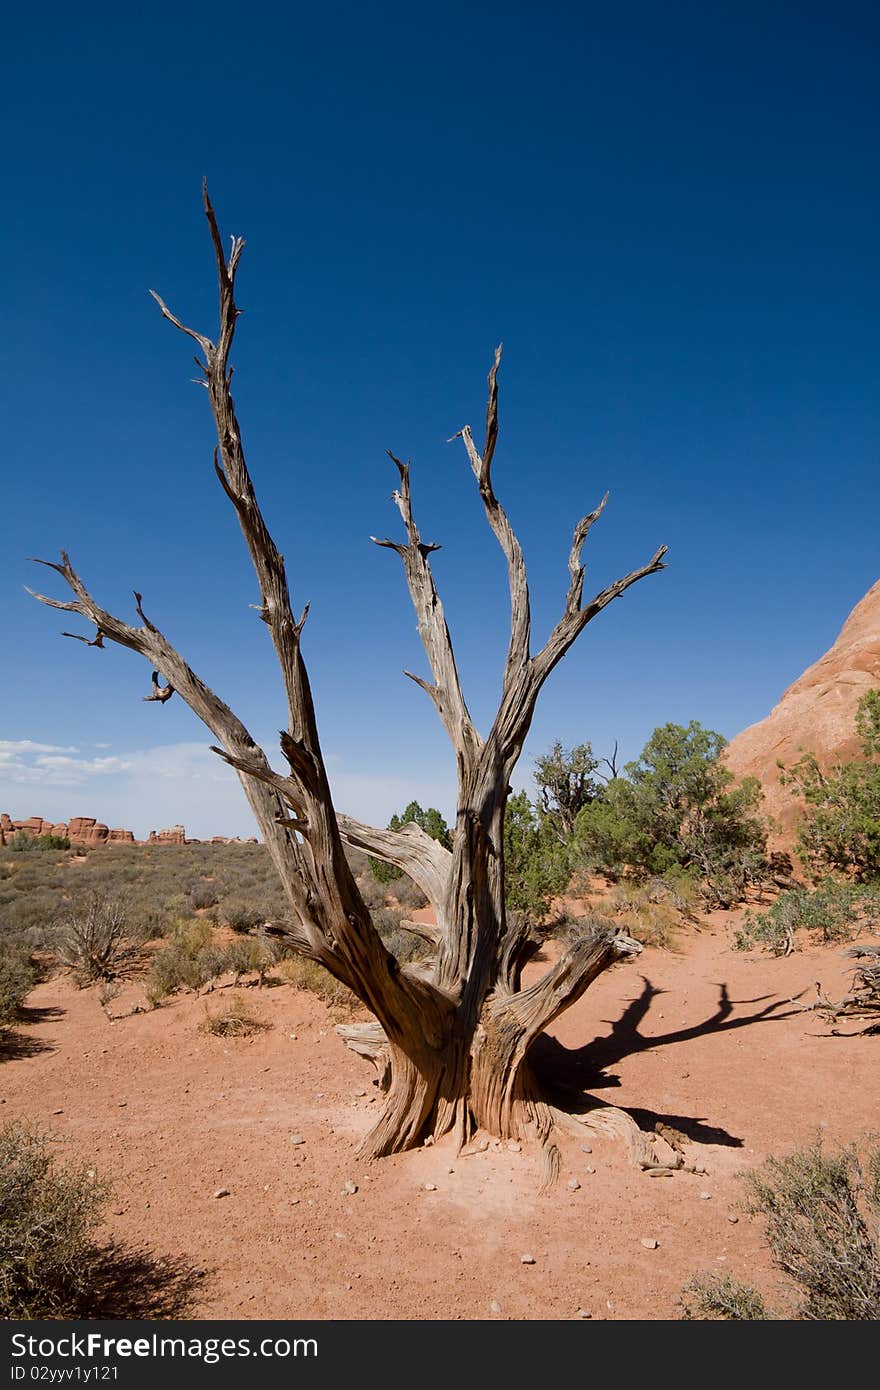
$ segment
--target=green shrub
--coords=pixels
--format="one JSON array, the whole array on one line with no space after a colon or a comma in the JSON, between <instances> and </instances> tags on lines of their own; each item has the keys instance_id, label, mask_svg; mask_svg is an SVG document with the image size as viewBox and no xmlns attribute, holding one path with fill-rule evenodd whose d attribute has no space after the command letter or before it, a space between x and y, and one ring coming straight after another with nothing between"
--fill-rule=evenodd
<instances>
[{"instance_id":1,"label":"green shrub","mask_svg":"<svg viewBox=\"0 0 880 1390\"><path fill-rule=\"evenodd\" d=\"M240 893L223 899L219 905L219 915L222 921L237 931L245 931L264 924L268 920L266 910L245 894Z\"/></svg>"},{"instance_id":2,"label":"green shrub","mask_svg":"<svg viewBox=\"0 0 880 1390\"><path fill-rule=\"evenodd\" d=\"M691 1320L766 1320L768 1316L761 1295L754 1289L735 1280L727 1275L707 1274L693 1277L683 1289L681 1298L684 1318Z\"/></svg>"},{"instance_id":3,"label":"green shrub","mask_svg":"<svg viewBox=\"0 0 880 1390\"><path fill-rule=\"evenodd\" d=\"M819 1142L781 1158L769 1157L760 1169L743 1175L749 1194L747 1211L764 1217L767 1241L775 1264L787 1277L798 1300L795 1316L803 1320L880 1321L880 1145L872 1139L859 1154L856 1145L835 1154L824 1153ZM753 1320L784 1315L766 1312L759 1292L728 1277L697 1275L683 1288L681 1300L686 1318Z\"/></svg>"},{"instance_id":4,"label":"green shrub","mask_svg":"<svg viewBox=\"0 0 880 1390\"><path fill-rule=\"evenodd\" d=\"M880 876L880 689L866 692L859 702L856 717L856 731L862 746L862 757L823 772L815 756L808 752L788 771L780 764L782 784L791 787L804 798L806 809L799 833L798 851L803 862L816 878L830 871L842 872L864 883Z\"/></svg>"},{"instance_id":5,"label":"green shrub","mask_svg":"<svg viewBox=\"0 0 880 1390\"><path fill-rule=\"evenodd\" d=\"M734 949L747 950L759 945L776 955L789 954L796 946L796 930L802 928L813 931L824 944L850 940L859 930L875 928L880 922L880 885L862 885L840 882L827 877L815 890L799 888L786 891L779 896L766 913L746 912L734 937Z\"/></svg>"},{"instance_id":6,"label":"green shrub","mask_svg":"<svg viewBox=\"0 0 880 1390\"><path fill-rule=\"evenodd\" d=\"M190 891L189 897L191 908L195 910L211 908L218 903L218 894L216 886L213 882L202 880L194 885Z\"/></svg>"},{"instance_id":7,"label":"green shrub","mask_svg":"<svg viewBox=\"0 0 880 1390\"><path fill-rule=\"evenodd\" d=\"M168 944L159 949L152 958L146 979L146 991L148 1000L155 1005L172 993L180 989L197 991L214 980L228 968L228 956L226 951L214 945L211 925L202 918L175 923L169 934Z\"/></svg>"},{"instance_id":8,"label":"green shrub","mask_svg":"<svg viewBox=\"0 0 880 1390\"><path fill-rule=\"evenodd\" d=\"M372 912L373 923L386 947L401 965L425 958L430 952L430 944L414 933L401 928L400 923L403 918L403 914L386 909Z\"/></svg>"},{"instance_id":9,"label":"green shrub","mask_svg":"<svg viewBox=\"0 0 880 1390\"><path fill-rule=\"evenodd\" d=\"M110 1189L92 1170L74 1162L58 1164L50 1154L48 1138L36 1129L17 1121L0 1127L0 1316L4 1319L177 1319L188 1316L205 1272L176 1257L157 1258L147 1249L126 1247L114 1242L98 1245L94 1239Z\"/></svg>"},{"instance_id":10,"label":"green shrub","mask_svg":"<svg viewBox=\"0 0 880 1390\"><path fill-rule=\"evenodd\" d=\"M225 953L225 969L233 971L236 976L236 984L241 975L253 972L258 973L261 988L267 972L279 959L283 949L264 932L259 931L251 935L231 943Z\"/></svg>"},{"instance_id":11,"label":"green shrub","mask_svg":"<svg viewBox=\"0 0 880 1390\"><path fill-rule=\"evenodd\" d=\"M569 857L566 848L561 845L548 820L540 818L531 803L526 791L508 797L504 827L505 897L507 911L520 912L537 922L545 918L550 908L552 898L564 892L569 880Z\"/></svg>"},{"instance_id":12,"label":"green shrub","mask_svg":"<svg viewBox=\"0 0 880 1390\"><path fill-rule=\"evenodd\" d=\"M854 1146L836 1154L826 1154L818 1143L779 1159L770 1157L759 1171L745 1175L750 1195L749 1210L766 1217L766 1237L776 1265L795 1283L800 1296L799 1317L811 1320L880 1320L880 1146L874 1141L861 1156Z\"/></svg>"},{"instance_id":13,"label":"green shrub","mask_svg":"<svg viewBox=\"0 0 880 1390\"><path fill-rule=\"evenodd\" d=\"M57 1166L48 1152L47 1141L35 1130L13 1121L0 1128L0 1316L9 1319L60 1318L86 1315L98 1257L91 1234L101 1221L101 1211L108 1195L108 1187L82 1166Z\"/></svg>"},{"instance_id":14,"label":"green shrub","mask_svg":"<svg viewBox=\"0 0 880 1390\"><path fill-rule=\"evenodd\" d=\"M15 1020L25 997L35 982L38 974L30 953L26 947L19 942L0 935L0 1026Z\"/></svg>"},{"instance_id":15,"label":"green shrub","mask_svg":"<svg viewBox=\"0 0 880 1390\"><path fill-rule=\"evenodd\" d=\"M608 897L597 904L598 915L609 917L613 926L622 929L640 943L666 949L674 946L677 932L690 915L688 902L682 891L685 885L676 879L671 886L656 876L645 883L624 880L614 885Z\"/></svg>"},{"instance_id":16,"label":"green shrub","mask_svg":"<svg viewBox=\"0 0 880 1390\"><path fill-rule=\"evenodd\" d=\"M714 906L728 907L742 898L746 885L761 878L766 868L766 829L756 815L762 794L758 780L748 777L740 785L719 758L726 744L722 736L693 721L686 727L669 723L655 730L637 761L626 764L623 776L616 776L578 812L571 847L572 863L615 877L631 874L641 877L685 873L698 880L705 899Z\"/></svg>"},{"instance_id":17,"label":"green shrub","mask_svg":"<svg viewBox=\"0 0 880 1390\"><path fill-rule=\"evenodd\" d=\"M16 853L32 851L69 851L71 847L71 841L66 837L50 835L31 836L19 830L15 832L8 842L7 848Z\"/></svg>"}]
</instances>

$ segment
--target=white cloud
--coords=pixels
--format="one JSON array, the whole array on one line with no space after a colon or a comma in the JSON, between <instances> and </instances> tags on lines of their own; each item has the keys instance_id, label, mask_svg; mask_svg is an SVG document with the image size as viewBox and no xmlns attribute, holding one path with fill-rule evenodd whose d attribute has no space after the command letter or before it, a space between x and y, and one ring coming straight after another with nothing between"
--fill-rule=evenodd
<instances>
[{"instance_id":1,"label":"white cloud","mask_svg":"<svg viewBox=\"0 0 880 1390\"><path fill-rule=\"evenodd\" d=\"M78 748L41 743L26 739L24 740L0 740L0 765L13 763L32 754L63 754L78 753Z\"/></svg>"},{"instance_id":2,"label":"white cloud","mask_svg":"<svg viewBox=\"0 0 880 1390\"><path fill-rule=\"evenodd\" d=\"M0 743L0 808L19 820L36 814L55 822L65 822L74 816L89 815L112 827L132 830L137 838L144 839L150 830L183 823L191 837L208 838L213 835L255 835L254 820L237 777L205 743L189 742L89 757L75 748L64 748L27 739ZM414 774L349 772L340 758L329 756L331 785L338 809L368 822L383 825L412 800L438 807L449 820L455 815L455 785L449 774L425 768Z\"/></svg>"}]
</instances>

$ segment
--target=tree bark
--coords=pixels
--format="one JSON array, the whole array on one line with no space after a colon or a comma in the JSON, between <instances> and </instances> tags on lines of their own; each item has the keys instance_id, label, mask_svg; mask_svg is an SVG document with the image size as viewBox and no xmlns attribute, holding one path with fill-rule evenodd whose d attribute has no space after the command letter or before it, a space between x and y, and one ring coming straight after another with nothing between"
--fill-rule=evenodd
<instances>
[{"instance_id":1,"label":"tree bark","mask_svg":"<svg viewBox=\"0 0 880 1390\"><path fill-rule=\"evenodd\" d=\"M489 525L506 559L510 596L510 636L498 712L485 740L476 729L463 696L451 638L430 564L437 543L423 543L414 518L409 465L391 455L400 479L395 496L406 540L375 540L401 558L432 679L405 673L429 695L453 745L458 779L458 804L452 853L411 824L397 831L380 830L338 813L333 805L302 646L308 603L295 619L284 562L261 513L246 461L231 385L230 354L238 317L234 285L245 242L234 237L227 257L206 187L204 205L215 257L219 293L219 329L216 342L186 325L154 294L164 317L195 342L216 431L215 473L238 519L260 588L259 612L274 645L286 700L288 724L279 741L288 772L278 772L235 714L199 677L143 610L141 594L134 593L140 626L129 625L99 606L63 551L60 563L41 561L61 575L74 597L62 600L35 593L42 604L81 616L95 626L95 638L65 633L100 651L108 641L139 653L153 669L153 701L161 708L176 692L213 733L216 751L238 774L291 906L289 943L349 986L374 1016L375 1022L339 1029L350 1046L377 1065L386 1103L363 1151L377 1157L453 1131L463 1145L477 1126L501 1138L536 1138L550 1154L549 1134L560 1117L540 1094L529 1065L529 1052L539 1034L609 965L639 950L637 943L593 925L534 984L521 988L521 966L536 944L528 923L506 917L504 890L504 817L513 769L521 753L543 683L590 621L633 584L663 568L664 546L646 563L583 602L582 548L608 497L575 526L568 562L569 578L563 613L540 652L532 656L530 602L523 551L493 487L492 468L498 436L498 348L489 376L485 442L481 453L467 425L460 432ZM423 889L434 911L435 925L416 928L434 949L429 960L404 966L387 950L369 914L345 854L346 844L398 865Z\"/></svg>"}]
</instances>

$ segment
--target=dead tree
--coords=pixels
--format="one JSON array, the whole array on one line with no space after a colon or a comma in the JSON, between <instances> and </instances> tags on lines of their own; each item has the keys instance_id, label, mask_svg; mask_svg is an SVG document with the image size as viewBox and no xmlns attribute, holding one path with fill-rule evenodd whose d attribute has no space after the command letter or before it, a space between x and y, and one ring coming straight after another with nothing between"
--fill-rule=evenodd
<instances>
[{"instance_id":1,"label":"dead tree","mask_svg":"<svg viewBox=\"0 0 880 1390\"><path fill-rule=\"evenodd\" d=\"M157 701L176 691L211 732L220 756L237 772L290 903L289 943L347 985L375 1016L375 1022L341 1030L350 1046L377 1064L386 1094L384 1109L363 1145L364 1155L381 1156L452 1131L462 1146L478 1127L499 1138L537 1139L552 1162L551 1129L569 1120L540 1094L528 1060L533 1042L611 963L641 950L637 942L595 925L565 949L541 978L523 988L521 969L534 948L531 930L505 913L503 831L510 782L544 681L592 619L636 582L662 569L663 546L649 561L584 601L583 546L607 499L576 524L568 560L568 586L560 618L539 652L531 652L529 592L522 549L493 487L492 468L498 437L498 349L490 372L485 442L479 450L468 425L459 431L488 521L506 559L510 594L510 637L499 708L487 736L473 724L460 683L450 634L429 559L435 545L423 543L414 517L409 465L391 455L400 479L394 497L403 522L404 539L375 541L400 556L432 678L405 672L430 698L453 745L457 766L458 798L453 850L449 852L412 823L397 831L374 829L334 810L301 643L308 606L295 618L284 563L263 518L247 466L231 385L230 355L238 316L234 287L245 241L233 237L227 258L206 188L204 206L213 244L219 285L219 329L216 341L184 324L153 291L164 317L198 345L197 361L216 427L215 472L239 520L260 587L259 614L271 634L287 700L287 725L279 740L287 771L277 771L232 710L204 683L135 599L140 626L130 625L99 606L63 551L60 563L39 561L60 573L73 595L65 600L34 594L39 601L83 617L96 627L95 647L109 641L135 651L151 664ZM386 949L364 903L345 853L346 844L397 866L418 884L434 910L429 961L404 966ZM582 1122L624 1134L641 1164L652 1164L650 1145L624 1112L597 1106Z\"/></svg>"}]
</instances>

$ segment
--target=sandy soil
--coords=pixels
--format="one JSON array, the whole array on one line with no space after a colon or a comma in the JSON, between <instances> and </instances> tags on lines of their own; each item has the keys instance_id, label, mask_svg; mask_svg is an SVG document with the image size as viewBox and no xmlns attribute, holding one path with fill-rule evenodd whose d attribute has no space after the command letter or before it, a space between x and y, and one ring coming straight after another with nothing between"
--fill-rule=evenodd
<instances>
[{"instance_id":1,"label":"sandy soil","mask_svg":"<svg viewBox=\"0 0 880 1390\"><path fill-rule=\"evenodd\" d=\"M60 974L38 986L0 1067L0 1118L31 1117L55 1135L59 1153L87 1159L114 1183L106 1234L120 1242L183 1258L200 1271L191 1315L202 1317L394 1319L570 1319L582 1308L601 1319L674 1319L681 1285L696 1271L726 1271L758 1285L779 1306L781 1285L764 1248L759 1222L743 1213L739 1171L812 1140L821 1126L830 1143L846 1142L876 1126L877 1038L830 1036L826 1026L790 1001L813 999L816 980L834 997L844 992L848 974L838 948L807 949L781 961L729 949L733 914L716 914L707 930L688 932L678 953L648 948L636 963L610 970L555 1026L556 1062L590 1094L633 1110L644 1125L664 1120L692 1137L688 1157L708 1171L654 1179L629 1167L623 1146L595 1138L588 1154L575 1139L562 1140L562 1175L552 1192L540 1195L538 1153L497 1147L462 1157L446 1142L367 1166L354 1153L379 1104L370 1068L342 1045L323 1003L288 986L241 991L271 1029L248 1039L227 1040L199 1032L207 1002L189 997L111 1022L92 988L81 992ZM108 1007L113 1014L132 1007L140 993L133 984ZM213 1011L230 992L222 990L207 998Z\"/></svg>"}]
</instances>

